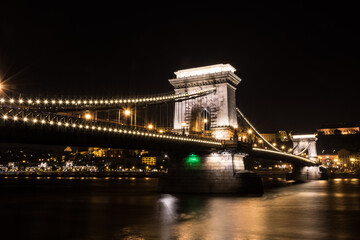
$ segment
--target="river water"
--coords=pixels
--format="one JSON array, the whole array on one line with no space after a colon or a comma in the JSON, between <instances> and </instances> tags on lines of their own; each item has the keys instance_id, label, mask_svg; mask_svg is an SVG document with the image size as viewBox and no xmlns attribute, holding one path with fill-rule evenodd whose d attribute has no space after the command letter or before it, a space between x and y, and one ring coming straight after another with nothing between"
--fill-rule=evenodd
<instances>
[{"instance_id":1,"label":"river water","mask_svg":"<svg viewBox=\"0 0 360 240\"><path fill-rule=\"evenodd\" d=\"M264 239L327 239L360 239L360 181L356 179L338 179L314 181L282 187L266 189L263 196L242 197L231 195L219 195L215 196L203 195L183 195L161 194L157 192L157 179L139 178L95 178L91 179L57 178L9 178L0 177L0 208L1 212L0 239L145 239Z\"/></svg>"}]
</instances>

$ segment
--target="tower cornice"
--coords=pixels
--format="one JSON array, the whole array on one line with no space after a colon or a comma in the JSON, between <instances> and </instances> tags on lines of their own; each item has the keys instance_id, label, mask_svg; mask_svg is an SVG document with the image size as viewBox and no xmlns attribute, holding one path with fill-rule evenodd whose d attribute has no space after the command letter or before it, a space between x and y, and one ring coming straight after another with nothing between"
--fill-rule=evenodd
<instances>
[{"instance_id":1,"label":"tower cornice","mask_svg":"<svg viewBox=\"0 0 360 240\"><path fill-rule=\"evenodd\" d=\"M227 83L235 87L241 82L241 79L237 76L231 71L224 71L226 72L213 73L194 76L177 78L173 79L169 79L170 84L176 89L183 88L201 86L212 85L222 83Z\"/></svg>"}]
</instances>

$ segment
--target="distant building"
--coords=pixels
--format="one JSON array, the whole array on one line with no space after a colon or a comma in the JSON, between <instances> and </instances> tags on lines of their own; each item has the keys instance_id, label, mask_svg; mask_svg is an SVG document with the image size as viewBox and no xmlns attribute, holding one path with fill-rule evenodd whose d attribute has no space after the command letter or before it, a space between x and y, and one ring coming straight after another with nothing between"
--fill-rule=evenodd
<instances>
[{"instance_id":1,"label":"distant building","mask_svg":"<svg viewBox=\"0 0 360 240\"><path fill-rule=\"evenodd\" d=\"M142 163L145 165L149 165L153 166L156 165L156 157L142 157Z\"/></svg>"},{"instance_id":2,"label":"distant building","mask_svg":"<svg viewBox=\"0 0 360 240\"><path fill-rule=\"evenodd\" d=\"M323 135L333 135L340 134L344 135L351 134L355 134L360 132L360 128L359 125L353 124L347 124L343 123L345 124L337 124L329 125L325 125L318 129L317 128L317 133Z\"/></svg>"},{"instance_id":3,"label":"distant building","mask_svg":"<svg viewBox=\"0 0 360 240\"><path fill-rule=\"evenodd\" d=\"M341 164L345 166L355 168L359 167L360 159L360 151L358 150L351 150L344 148L338 151L338 159L340 163Z\"/></svg>"},{"instance_id":4,"label":"distant building","mask_svg":"<svg viewBox=\"0 0 360 240\"><path fill-rule=\"evenodd\" d=\"M289 133L283 130L279 130L281 131L266 133L261 133L261 134L267 141L271 143L275 143L286 142L290 140Z\"/></svg>"},{"instance_id":5,"label":"distant building","mask_svg":"<svg viewBox=\"0 0 360 240\"><path fill-rule=\"evenodd\" d=\"M275 143L277 140L277 134L275 133L261 133L261 134L267 141L271 143Z\"/></svg>"},{"instance_id":6,"label":"distant building","mask_svg":"<svg viewBox=\"0 0 360 240\"><path fill-rule=\"evenodd\" d=\"M319 162L323 165L327 167L334 167L337 165L335 164L340 164L338 154L339 153L335 150L329 152L328 150L325 154L325 151L326 150L322 150L323 152L318 154L317 159L318 157Z\"/></svg>"},{"instance_id":7,"label":"distant building","mask_svg":"<svg viewBox=\"0 0 360 240\"><path fill-rule=\"evenodd\" d=\"M317 145L318 159L323 165L328 167L337 168L342 171L351 171L355 169L360 170L360 134L339 134L327 135L323 134L321 135L317 135L318 140Z\"/></svg>"}]
</instances>

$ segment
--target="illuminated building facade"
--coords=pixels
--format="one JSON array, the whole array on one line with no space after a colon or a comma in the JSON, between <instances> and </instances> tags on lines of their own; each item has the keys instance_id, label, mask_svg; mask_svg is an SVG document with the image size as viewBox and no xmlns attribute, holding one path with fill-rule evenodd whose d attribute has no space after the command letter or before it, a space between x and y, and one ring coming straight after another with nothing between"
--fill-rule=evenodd
<instances>
[{"instance_id":1,"label":"illuminated building facade","mask_svg":"<svg viewBox=\"0 0 360 240\"><path fill-rule=\"evenodd\" d=\"M142 164L147 165L153 166L156 165L156 157L142 157Z\"/></svg>"},{"instance_id":2,"label":"illuminated building facade","mask_svg":"<svg viewBox=\"0 0 360 240\"><path fill-rule=\"evenodd\" d=\"M359 167L360 159L360 151L345 149L347 148L343 148L338 151L338 159L341 165L351 168L357 168Z\"/></svg>"},{"instance_id":3,"label":"illuminated building facade","mask_svg":"<svg viewBox=\"0 0 360 240\"><path fill-rule=\"evenodd\" d=\"M355 125L356 124L340 124L336 125L331 125L325 126L321 128L317 129L317 133L323 135L334 135L338 134L345 135L352 134L356 134L360 132L360 127Z\"/></svg>"},{"instance_id":4,"label":"illuminated building facade","mask_svg":"<svg viewBox=\"0 0 360 240\"><path fill-rule=\"evenodd\" d=\"M282 142L286 142L290 140L289 132L288 134L285 130L280 130L280 131L269 133L261 133L261 134L267 141L271 143L275 143L280 144Z\"/></svg>"}]
</instances>

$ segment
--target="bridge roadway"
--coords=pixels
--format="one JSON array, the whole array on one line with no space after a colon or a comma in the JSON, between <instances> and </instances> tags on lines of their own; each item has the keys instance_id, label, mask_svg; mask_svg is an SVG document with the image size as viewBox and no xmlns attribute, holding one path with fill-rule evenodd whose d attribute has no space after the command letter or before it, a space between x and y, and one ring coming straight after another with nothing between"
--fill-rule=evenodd
<instances>
[{"instance_id":1,"label":"bridge roadway","mask_svg":"<svg viewBox=\"0 0 360 240\"><path fill-rule=\"evenodd\" d=\"M55 121L48 118L47 120L36 118L15 118L12 116L5 115L0 120L0 142L17 143L59 145L82 146L87 147L92 146L131 149L144 149L153 150L194 152L207 151L228 150L232 148L231 146L222 144L221 142L213 139L182 135L171 133L159 133L155 131L117 124L99 123L89 123L82 121L75 122L73 118L66 118L67 121ZM285 162L306 166L316 166L315 162L309 159L291 154L258 148L251 148L251 145L239 142L235 150L248 153L252 158L262 158L272 160L281 160ZM51 118L54 119L54 113Z\"/></svg>"},{"instance_id":2,"label":"bridge roadway","mask_svg":"<svg viewBox=\"0 0 360 240\"><path fill-rule=\"evenodd\" d=\"M202 96L213 93L217 88L208 88L192 92L188 92L181 94L166 94L150 97L128 98L76 98L72 99L66 98L61 99L57 98L0 98L0 132L0 141L5 142L13 142L82 146L91 146L136 149L141 148L152 150L171 150L200 151L205 150L210 151L216 149L224 149L228 147L222 144L219 140L194 136L181 135L169 132L160 133L154 130L106 122L96 121L98 122L88 121L74 117L53 113L51 111L67 110L75 109L79 110L92 109L117 108L134 104L155 104L182 100ZM253 157L257 157L276 160L308 166L316 165L313 160L295 155L282 152L267 142L238 109L236 109L238 113L260 138L276 151L270 150L254 148L250 152ZM249 152L249 147L242 144L239 150Z\"/></svg>"}]
</instances>

